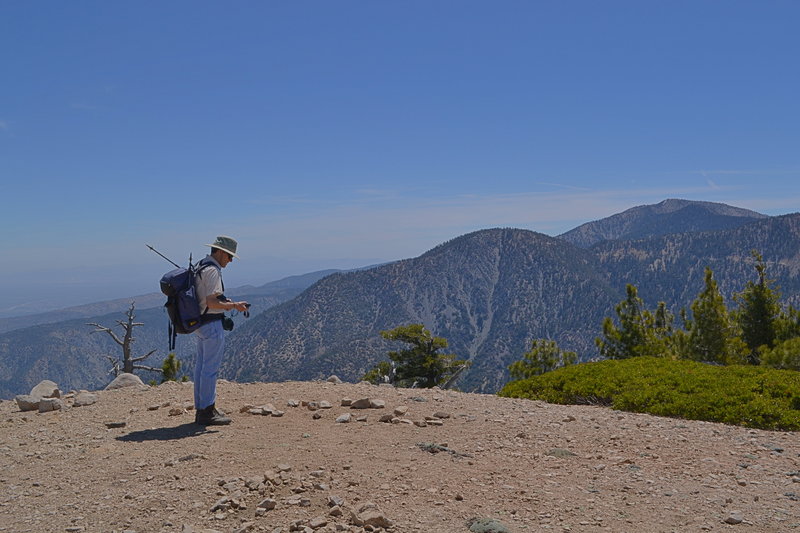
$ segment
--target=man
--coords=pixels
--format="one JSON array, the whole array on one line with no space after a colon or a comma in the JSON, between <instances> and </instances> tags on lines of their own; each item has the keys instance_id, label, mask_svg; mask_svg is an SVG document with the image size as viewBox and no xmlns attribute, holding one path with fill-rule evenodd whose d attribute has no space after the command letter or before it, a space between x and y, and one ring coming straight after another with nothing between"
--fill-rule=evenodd
<instances>
[{"instance_id":1,"label":"man","mask_svg":"<svg viewBox=\"0 0 800 533\"><path fill-rule=\"evenodd\" d=\"M195 423L202 425L227 425L232 421L216 408L216 382L224 351L224 341L223 318L225 311L236 310L243 312L247 311L249 304L243 301L235 302L224 297L224 286L221 275L221 269L225 268L236 257L237 241L228 236L218 236L213 244L207 244L211 249L211 253L198 264L198 271L196 282L197 295L203 317L203 325L194 332L198 336L197 347L198 351L194 375L194 399L196 412Z\"/></svg>"}]
</instances>

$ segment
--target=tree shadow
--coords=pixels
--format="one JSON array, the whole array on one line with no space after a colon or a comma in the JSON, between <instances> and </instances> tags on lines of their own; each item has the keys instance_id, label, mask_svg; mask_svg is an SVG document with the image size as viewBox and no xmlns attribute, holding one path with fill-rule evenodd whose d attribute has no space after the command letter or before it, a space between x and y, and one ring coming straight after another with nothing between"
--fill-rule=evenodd
<instances>
[{"instance_id":1,"label":"tree shadow","mask_svg":"<svg viewBox=\"0 0 800 533\"><path fill-rule=\"evenodd\" d=\"M206 427L193 423L186 423L181 425L172 427L157 428L135 431L115 438L119 441L130 442L161 441L166 441L193 437L210 433L214 433L217 431L209 431Z\"/></svg>"}]
</instances>

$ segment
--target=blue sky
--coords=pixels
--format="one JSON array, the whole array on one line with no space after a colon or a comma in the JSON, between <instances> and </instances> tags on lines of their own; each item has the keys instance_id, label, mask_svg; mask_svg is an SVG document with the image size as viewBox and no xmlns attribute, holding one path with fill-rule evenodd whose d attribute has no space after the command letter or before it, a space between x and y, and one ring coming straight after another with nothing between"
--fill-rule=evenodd
<instances>
[{"instance_id":1,"label":"blue sky","mask_svg":"<svg viewBox=\"0 0 800 533\"><path fill-rule=\"evenodd\" d=\"M18 305L40 309L150 292L169 265L144 248L148 242L182 263L220 233L239 238L242 259L226 270L227 285L260 284L288 275L328 268L348 268L418 255L447 239L484 227L519 227L554 235L631 207L676 198L722 202L772 215L797 211L800 204L800 31L800 3L791 1L403 1L116 2L0 1L0 178L2 184L0 313Z\"/></svg>"}]
</instances>

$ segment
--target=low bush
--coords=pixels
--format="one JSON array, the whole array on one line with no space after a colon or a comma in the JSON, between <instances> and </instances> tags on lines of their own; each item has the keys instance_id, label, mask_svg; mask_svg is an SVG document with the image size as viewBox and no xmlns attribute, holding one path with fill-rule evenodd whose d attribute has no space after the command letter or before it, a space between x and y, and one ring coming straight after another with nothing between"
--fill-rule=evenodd
<instances>
[{"instance_id":1,"label":"low bush","mask_svg":"<svg viewBox=\"0 0 800 533\"><path fill-rule=\"evenodd\" d=\"M771 430L800 431L800 372L752 366L718 366L684 360L646 357L637 357L623 360L611 360L573 365L531 378L509 382L498 394L502 396L533 399L562 404L590 404L605 405L620 410L687 419L709 421Z\"/></svg>"}]
</instances>

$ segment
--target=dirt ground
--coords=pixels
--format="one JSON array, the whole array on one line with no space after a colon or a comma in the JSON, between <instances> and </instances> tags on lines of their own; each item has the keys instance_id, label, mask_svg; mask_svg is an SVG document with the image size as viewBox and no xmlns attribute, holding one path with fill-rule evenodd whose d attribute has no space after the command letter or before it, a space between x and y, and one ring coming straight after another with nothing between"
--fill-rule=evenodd
<instances>
[{"instance_id":1,"label":"dirt ground","mask_svg":"<svg viewBox=\"0 0 800 533\"><path fill-rule=\"evenodd\" d=\"M529 532L786 532L800 529L800 435L618 412L600 407L558 405L439 390L397 389L369 385L304 382L238 384L220 382L217 405L233 418L231 426L204 429L193 423L191 384L171 383L145 390L132 388L97 392L97 404L74 408L67 396L63 410L47 413L21 412L14 401L0 401L0 531L27 532L239 532L339 531L444 532L492 531ZM383 401L383 408L354 409L341 404L366 398ZM253 414L245 408L265 406L283 416ZM351 422L335 421L350 412Z\"/></svg>"}]
</instances>

